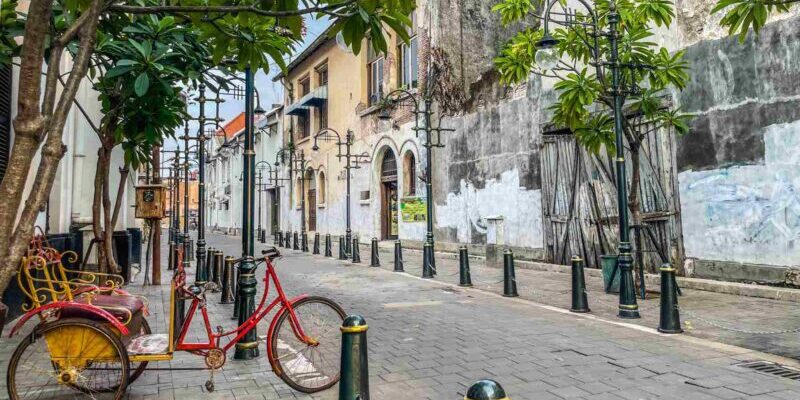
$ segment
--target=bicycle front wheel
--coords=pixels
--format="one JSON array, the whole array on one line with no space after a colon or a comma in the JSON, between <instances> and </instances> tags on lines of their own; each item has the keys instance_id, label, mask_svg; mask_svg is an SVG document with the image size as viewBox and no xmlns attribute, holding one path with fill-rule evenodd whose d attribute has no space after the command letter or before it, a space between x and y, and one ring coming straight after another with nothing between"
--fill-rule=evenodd
<instances>
[{"instance_id":1,"label":"bicycle front wheel","mask_svg":"<svg viewBox=\"0 0 800 400\"><path fill-rule=\"evenodd\" d=\"M341 334L339 330L345 317L345 312L339 305L329 299L321 297L309 297L294 303L293 308L303 332L312 340L314 344L309 344L298 338L294 331L288 310L284 310L278 318L270 343L273 357L270 361L273 368L282 380L295 390L306 393L314 393L332 387L340 378L340 368Z\"/></svg>"}]
</instances>

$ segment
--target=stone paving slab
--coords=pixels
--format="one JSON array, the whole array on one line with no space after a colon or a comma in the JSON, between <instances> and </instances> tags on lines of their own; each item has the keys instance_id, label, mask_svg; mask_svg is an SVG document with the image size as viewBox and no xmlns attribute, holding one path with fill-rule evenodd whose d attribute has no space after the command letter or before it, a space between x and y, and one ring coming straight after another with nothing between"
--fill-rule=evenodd
<instances>
[{"instance_id":1,"label":"stone paving slab","mask_svg":"<svg viewBox=\"0 0 800 400\"><path fill-rule=\"evenodd\" d=\"M790 358L794 360L800 360L800 310L796 302L743 296L683 288L679 303L682 310L681 317L687 335ZM569 309L571 300L571 276L563 273L516 268L516 280L520 297L564 309ZM609 320L617 320L618 295L606 294L601 277L586 274L587 289L589 304L593 314ZM474 287L495 293L503 293L502 270L484 266L483 260L470 258L470 266ZM650 285L648 289L648 298L644 300L638 299L642 319L624 321L655 329L658 325L659 311L658 287ZM437 281L457 284L459 280L458 261L449 255L437 258ZM422 252L404 248L405 272L414 276L422 276ZM381 269L388 270L394 269L394 257L392 249L383 244L380 248ZM362 265L369 265L370 244L361 244ZM794 365L800 367L800 361L795 361ZM758 334L754 332L770 332L769 334ZM790 331L782 333L771 332Z\"/></svg>"},{"instance_id":2,"label":"stone paving slab","mask_svg":"<svg viewBox=\"0 0 800 400\"><path fill-rule=\"evenodd\" d=\"M508 299L498 296L490 285L480 290L465 290L440 282L418 279L410 275L392 273L383 268L367 268L369 252L362 249L365 263L357 265L288 250L277 264L277 272L288 295L308 293L332 297L349 312L364 315L369 325L371 399L461 399L469 383L482 378L494 378L504 385L512 399L635 399L800 399L800 383L734 366L738 361L761 357L758 353L730 346L716 345L686 336L664 336L639 327L577 316L521 299ZM337 399L337 387L310 397L292 390L272 373L264 355L248 362L230 360L216 378L217 391L208 394L203 387L207 374L195 371L148 371L128 390L130 399L291 399L296 398ZM142 288L134 283L129 289L146 295L151 300L149 320L156 332L166 332L168 286ZM213 325L233 326L231 305L218 305L218 299L210 295L209 307ZM210 235L209 244L234 256L241 245L237 237ZM173 361L158 366L186 367L203 364L201 358L179 353ZM0 364L1 369L19 338L0 340ZM475 273L475 278L488 280L500 273L495 270ZM442 280L448 267L441 262L438 266ZM0 399L6 395L5 380L0 383ZM200 325L193 326L192 334L198 336ZM410 264L406 267L411 274L417 273ZM533 276L542 282L546 277Z\"/></svg>"}]
</instances>

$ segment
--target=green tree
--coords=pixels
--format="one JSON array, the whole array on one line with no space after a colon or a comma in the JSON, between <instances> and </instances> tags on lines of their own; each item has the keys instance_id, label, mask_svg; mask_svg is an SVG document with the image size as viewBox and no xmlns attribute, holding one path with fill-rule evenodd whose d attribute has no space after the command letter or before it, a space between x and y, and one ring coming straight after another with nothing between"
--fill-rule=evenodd
<instances>
[{"instance_id":1,"label":"green tree","mask_svg":"<svg viewBox=\"0 0 800 400\"><path fill-rule=\"evenodd\" d=\"M118 271L112 248L112 237L124 195L125 182L131 169L135 170L148 161L154 147L160 145L165 137L169 137L185 118L185 103L178 83L189 84L189 75L201 77L203 72L211 67L209 48L200 40L199 33L171 16L160 17L152 15L109 18L102 21L98 30L98 39L89 76L95 76L93 88L100 93L103 117L96 132L100 142L94 182L93 211L93 231L98 247L99 267L101 271ZM120 145L124 153L124 166L120 171L120 179L113 205L110 196L109 179L112 151Z\"/></svg>"},{"instance_id":2,"label":"green tree","mask_svg":"<svg viewBox=\"0 0 800 400\"><path fill-rule=\"evenodd\" d=\"M561 26L551 31L552 37L557 40L553 55L554 68L544 69L534 61L544 34L543 29L534 27L523 30L511 39L495 62L503 83L515 83L525 81L531 73L555 80L554 88L558 98L551 107L554 123L570 129L580 144L593 153L599 153L604 149L612 154L616 153L614 127L612 75L607 70L611 50L608 36L601 33L608 32L610 7L615 4L620 18L618 36L622 94L627 118L623 118L623 133L630 149L631 171L631 187L628 200L633 224L638 225L642 222L639 195L640 169L640 150L644 141L649 134L663 128L673 127L680 134L688 133L687 116L674 109L668 108L663 98L668 88L684 89L688 76L682 50L673 54L653 41L654 28L670 26L674 16L673 4L667 0L595 0L593 4L597 19L597 31L593 26L591 15L583 10L575 14L574 23L567 27ZM493 8L501 15L504 24L541 19L544 0L503 0ZM552 18L563 20L563 16L554 14Z\"/></svg>"},{"instance_id":3,"label":"green tree","mask_svg":"<svg viewBox=\"0 0 800 400\"><path fill-rule=\"evenodd\" d=\"M748 32L752 28L757 35L760 30L766 23L770 15L777 13L781 13L788 12L792 4L800 2L800 0L718 0L715 6L712 10L712 13L724 12L725 14L720 22L721 26L728 28L730 35L738 35L740 41L744 41Z\"/></svg>"},{"instance_id":4,"label":"green tree","mask_svg":"<svg viewBox=\"0 0 800 400\"><path fill-rule=\"evenodd\" d=\"M47 200L54 181L58 165L65 152L61 138L68 114L74 102L77 91L93 64L94 54L107 28L99 23L108 19L155 15L161 20L170 16L198 30L214 61L231 56L238 69L249 67L266 70L275 65L280 66L292 45L302 39L302 20L303 16L328 17L356 51L362 38L370 34L374 39L383 37L382 25L404 28L410 24L407 15L415 7L414 0L242 0L234 2L218 0L174 0L153 5L137 0L31 0L25 13L22 45L17 48L0 47L0 55L9 53L19 58L18 112L14 119L15 138L7 169L0 188L0 248L0 294L4 291L17 269L34 229L34 221ZM0 36L14 40L17 34L4 29ZM72 57L72 63L61 63L66 49ZM22 20L22 15L16 12L10 19L15 25ZM23 202L23 186L31 188ZM187 75L190 80L199 80L198 76ZM382 41L378 39L374 42L382 50L381 45ZM38 164L34 165L34 157L39 153Z\"/></svg>"}]
</instances>

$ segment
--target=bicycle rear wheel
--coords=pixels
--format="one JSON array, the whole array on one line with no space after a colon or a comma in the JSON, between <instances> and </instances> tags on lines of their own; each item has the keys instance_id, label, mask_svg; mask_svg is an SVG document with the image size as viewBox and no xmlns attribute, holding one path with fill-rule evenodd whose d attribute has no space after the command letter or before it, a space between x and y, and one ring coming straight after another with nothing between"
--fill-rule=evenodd
<instances>
[{"instance_id":1,"label":"bicycle rear wheel","mask_svg":"<svg viewBox=\"0 0 800 400\"><path fill-rule=\"evenodd\" d=\"M7 373L8 392L11 399L68 399L81 398L104 399L121 399L127 389L129 373L129 361L125 348L115 333L99 322L83 319L71 318L42 324L20 343L11 358Z\"/></svg>"},{"instance_id":2,"label":"bicycle rear wheel","mask_svg":"<svg viewBox=\"0 0 800 400\"><path fill-rule=\"evenodd\" d=\"M305 334L316 343L310 345L297 338L293 329L289 312L285 310L278 318L270 343L273 357L270 361L273 368L281 379L294 389L306 393L314 393L332 387L340 378L340 368L341 334L339 330L345 317L345 311L332 300L321 297L308 297L297 302L292 307Z\"/></svg>"}]
</instances>

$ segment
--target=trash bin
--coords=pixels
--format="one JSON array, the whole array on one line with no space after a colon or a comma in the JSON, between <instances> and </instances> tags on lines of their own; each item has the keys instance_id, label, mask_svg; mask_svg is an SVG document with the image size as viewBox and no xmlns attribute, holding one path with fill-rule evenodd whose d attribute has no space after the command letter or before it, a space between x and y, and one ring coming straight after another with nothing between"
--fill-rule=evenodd
<instances>
[{"instance_id":1,"label":"trash bin","mask_svg":"<svg viewBox=\"0 0 800 400\"><path fill-rule=\"evenodd\" d=\"M611 276L617 263L618 255L602 255L601 258L602 273L604 285L604 289L608 287L608 283L611 279ZM620 274L618 270L610 289L610 293L619 293L619 288Z\"/></svg>"},{"instance_id":2,"label":"trash bin","mask_svg":"<svg viewBox=\"0 0 800 400\"><path fill-rule=\"evenodd\" d=\"M131 251L131 235L126 231L115 231L113 234L113 250L115 259L120 269L120 274L123 278L126 284L130 281L131 268L130 268L132 256Z\"/></svg>"},{"instance_id":3,"label":"trash bin","mask_svg":"<svg viewBox=\"0 0 800 400\"><path fill-rule=\"evenodd\" d=\"M142 230L139 228L128 228L127 231L131 237L131 263L133 264L142 265L142 247L143 243L142 236Z\"/></svg>"}]
</instances>

